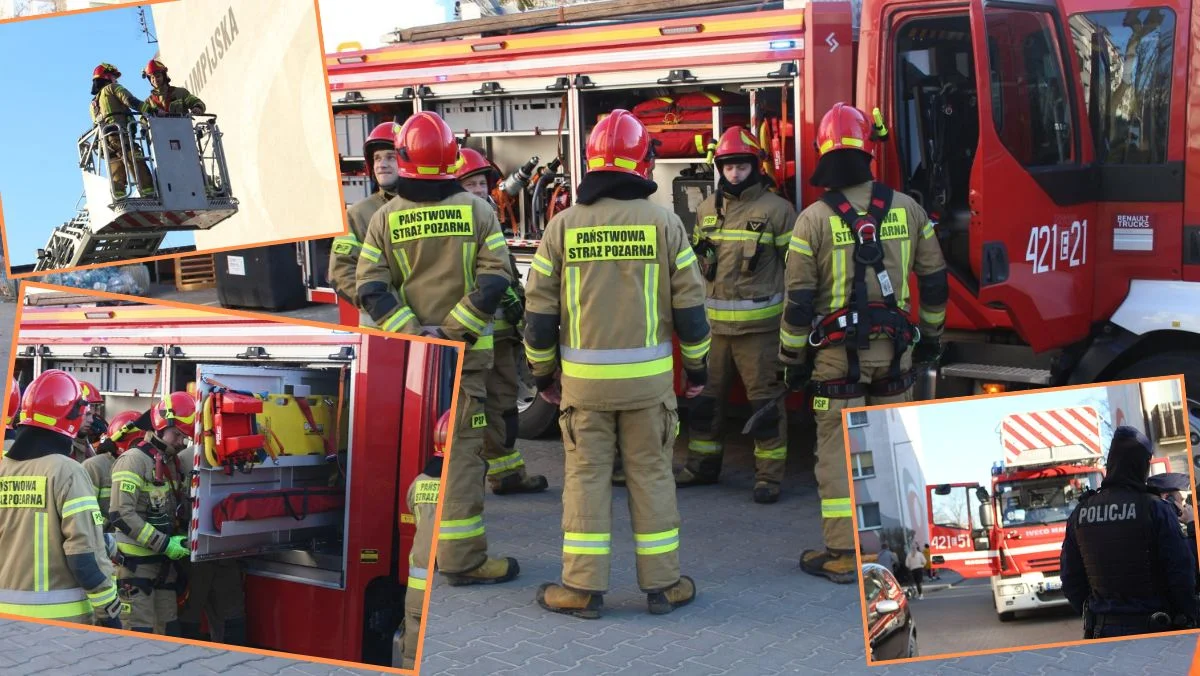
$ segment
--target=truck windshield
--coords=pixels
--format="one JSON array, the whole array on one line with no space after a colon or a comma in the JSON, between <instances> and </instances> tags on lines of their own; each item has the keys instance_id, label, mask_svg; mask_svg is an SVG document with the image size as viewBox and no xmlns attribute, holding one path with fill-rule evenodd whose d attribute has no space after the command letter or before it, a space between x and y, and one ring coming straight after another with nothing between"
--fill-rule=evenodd
<instances>
[{"instance_id":1,"label":"truck windshield","mask_svg":"<svg viewBox=\"0 0 1200 676\"><path fill-rule=\"evenodd\" d=\"M1002 525L1008 527L1042 525L1065 522L1075 508L1083 492L1089 488L1098 488L1102 478L1101 473L1092 473L1005 482L997 485L996 497Z\"/></svg>"}]
</instances>

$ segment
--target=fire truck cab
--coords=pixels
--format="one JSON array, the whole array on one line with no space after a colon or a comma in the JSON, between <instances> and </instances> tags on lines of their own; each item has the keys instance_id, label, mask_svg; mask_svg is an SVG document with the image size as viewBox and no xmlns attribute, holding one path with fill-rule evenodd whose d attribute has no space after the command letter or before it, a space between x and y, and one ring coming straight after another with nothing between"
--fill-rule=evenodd
<instances>
[{"instance_id":1,"label":"fire truck cab","mask_svg":"<svg viewBox=\"0 0 1200 676\"><path fill-rule=\"evenodd\" d=\"M214 114L142 116L131 112L129 125L100 123L87 132L78 140L79 162L83 180L85 205L72 220L54 230L45 248L38 250L35 271L48 271L82 265L119 261L152 255L170 231L206 230L237 213L238 201L232 196L221 134ZM115 158L143 158L154 180L154 195L132 194L139 190L136 161L121 161L129 196L117 198L110 180L110 159Z\"/></svg>"},{"instance_id":2,"label":"fire truck cab","mask_svg":"<svg viewBox=\"0 0 1200 676\"><path fill-rule=\"evenodd\" d=\"M402 626L407 567L415 527L404 501L405 492L432 453L436 420L450 406L457 358L455 349L321 328L150 305L93 304L68 307L25 307L21 315L14 374L25 387L39 372L56 367L97 385L105 398L106 418L124 410L144 410L165 391L189 390L207 396L215 385L260 396L270 418L258 417L258 432L273 439L262 445L278 457L261 453L252 465L230 470L207 461L203 446L208 435L198 433L194 466L190 468L190 521L188 531L193 563L236 558L244 567L248 639L252 646L305 655L391 666L393 636ZM217 508L230 497L260 496L283 489L297 495L279 515L223 512L218 524ZM202 425L219 440L234 433L227 424L212 424L211 419ZM300 496L309 492L324 496L322 508ZM308 414L298 407L298 399L307 401Z\"/></svg>"}]
</instances>

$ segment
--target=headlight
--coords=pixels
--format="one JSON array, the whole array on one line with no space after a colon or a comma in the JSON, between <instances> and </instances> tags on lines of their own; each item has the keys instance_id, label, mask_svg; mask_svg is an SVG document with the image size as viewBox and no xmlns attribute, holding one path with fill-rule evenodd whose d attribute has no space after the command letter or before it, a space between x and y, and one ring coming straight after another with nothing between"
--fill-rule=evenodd
<instances>
[{"instance_id":1,"label":"headlight","mask_svg":"<svg viewBox=\"0 0 1200 676\"><path fill-rule=\"evenodd\" d=\"M1014 584L1000 585L999 590L1000 594L1006 596L1018 596L1026 594L1026 584Z\"/></svg>"}]
</instances>

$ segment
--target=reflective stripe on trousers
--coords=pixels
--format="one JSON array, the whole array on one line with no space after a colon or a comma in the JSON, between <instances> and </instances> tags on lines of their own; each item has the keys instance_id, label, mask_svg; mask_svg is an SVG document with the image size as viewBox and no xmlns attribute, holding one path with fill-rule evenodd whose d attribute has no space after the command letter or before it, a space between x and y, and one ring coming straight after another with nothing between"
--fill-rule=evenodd
<instances>
[{"instance_id":1,"label":"reflective stripe on trousers","mask_svg":"<svg viewBox=\"0 0 1200 676\"><path fill-rule=\"evenodd\" d=\"M408 588L421 591L425 590L427 585L428 569L410 566L408 580Z\"/></svg>"}]
</instances>

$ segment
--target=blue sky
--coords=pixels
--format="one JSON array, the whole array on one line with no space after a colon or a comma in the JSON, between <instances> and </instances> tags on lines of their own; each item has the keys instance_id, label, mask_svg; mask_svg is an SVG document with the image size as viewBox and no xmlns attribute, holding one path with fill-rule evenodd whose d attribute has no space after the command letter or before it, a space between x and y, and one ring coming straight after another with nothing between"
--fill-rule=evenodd
<instances>
[{"instance_id":1,"label":"blue sky","mask_svg":"<svg viewBox=\"0 0 1200 676\"><path fill-rule=\"evenodd\" d=\"M1104 421L1110 422L1106 409L1107 391L1103 386L1058 392L1029 394L920 406L918 416L923 446L922 466L927 484L978 481L981 485L990 486L992 463L1003 458L998 429L1002 419L1009 414L1081 405L1095 405L1101 417L1101 445L1106 449L1111 437L1111 425L1106 428Z\"/></svg>"},{"instance_id":2,"label":"blue sky","mask_svg":"<svg viewBox=\"0 0 1200 676\"><path fill-rule=\"evenodd\" d=\"M6 102L0 109L0 195L8 243L6 251L13 265L34 263L37 248L43 247L54 229L72 218L83 191L76 140L90 128L91 72L101 61L115 64L122 72L121 84L142 100L149 94L149 83L139 76L147 61L156 54L157 46L149 43L140 28L137 6L90 13L0 24L0 62L8 65L0 71L0 91L6 92ZM172 233L162 246L194 245L192 233ZM151 12L147 6L146 19L154 33Z\"/></svg>"}]
</instances>

